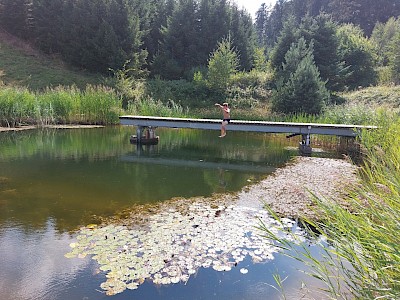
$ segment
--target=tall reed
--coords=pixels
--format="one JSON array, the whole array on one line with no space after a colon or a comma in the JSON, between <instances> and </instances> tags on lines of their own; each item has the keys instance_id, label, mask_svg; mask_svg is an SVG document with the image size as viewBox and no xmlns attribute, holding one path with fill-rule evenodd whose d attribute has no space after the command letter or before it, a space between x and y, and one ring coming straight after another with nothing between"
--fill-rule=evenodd
<instances>
[{"instance_id":1,"label":"tall reed","mask_svg":"<svg viewBox=\"0 0 400 300\"><path fill-rule=\"evenodd\" d=\"M182 106L178 104L171 100L167 104L163 104L161 101L153 99L149 97L147 98L143 98L139 100L135 101L130 101L128 104L127 113L135 115L155 116L172 117L184 117L188 115L188 109L185 110Z\"/></svg>"},{"instance_id":2,"label":"tall reed","mask_svg":"<svg viewBox=\"0 0 400 300\"><path fill-rule=\"evenodd\" d=\"M265 226L261 226L267 236L275 239L283 249L296 249L294 258L301 261L312 268L310 275L320 280L325 286L326 297L333 299L400 299L400 237L399 233L400 227L400 120L397 116L390 119L381 119L379 130L364 132L361 139L365 155L365 162L360 171L361 185L350 191L347 199L347 207L340 206L335 199L315 199L320 213L320 220L308 220L304 223L306 228L313 228L323 236L328 243L320 243L324 253L322 260L315 259L307 250L306 245L298 250L295 245L284 241L268 230ZM307 231L315 236L314 231Z\"/></svg>"},{"instance_id":3,"label":"tall reed","mask_svg":"<svg viewBox=\"0 0 400 300\"><path fill-rule=\"evenodd\" d=\"M25 123L42 125L71 123L82 124L117 124L119 121L118 117L122 112L122 103L121 99L112 89L102 86L88 86L83 91L75 87L58 87L35 93L23 88L19 89L3 87L0 90L0 124L4 126L14 126Z\"/></svg>"},{"instance_id":4,"label":"tall reed","mask_svg":"<svg viewBox=\"0 0 400 300\"><path fill-rule=\"evenodd\" d=\"M0 88L0 125L8 126L12 127L19 123L28 118L32 118L35 108L35 96L26 89L4 88Z\"/></svg>"}]
</instances>

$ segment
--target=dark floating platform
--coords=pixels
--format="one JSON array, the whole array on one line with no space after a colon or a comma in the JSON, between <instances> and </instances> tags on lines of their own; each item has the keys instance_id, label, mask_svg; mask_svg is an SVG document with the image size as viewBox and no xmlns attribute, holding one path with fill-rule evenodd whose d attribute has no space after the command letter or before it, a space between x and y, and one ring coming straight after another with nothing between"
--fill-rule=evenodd
<instances>
[{"instance_id":1,"label":"dark floating platform","mask_svg":"<svg viewBox=\"0 0 400 300\"><path fill-rule=\"evenodd\" d=\"M154 137L152 138L148 138L144 136L140 138L140 141L136 135L132 135L130 138L130 143L133 144L151 145L155 145L158 144L159 140L159 136Z\"/></svg>"}]
</instances>

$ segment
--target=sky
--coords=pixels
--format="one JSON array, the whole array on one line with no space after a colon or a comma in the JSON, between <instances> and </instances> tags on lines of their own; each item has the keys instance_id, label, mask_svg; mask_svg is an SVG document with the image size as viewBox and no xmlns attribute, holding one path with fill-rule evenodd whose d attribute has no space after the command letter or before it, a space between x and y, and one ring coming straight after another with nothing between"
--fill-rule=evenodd
<instances>
[{"instance_id":1,"label":"sky","mask_svg":"<svg viewBox=\"0 0 400 300\"><path fill-rule=\"evenodd\" d=\"M240 8L244 7L252 16L254 20L255 16L256 11L260 8L260 7L262 3L265 3L266 5L275 4L276 0L235 0L239 7Z\"/></svg>"}]
</instances>

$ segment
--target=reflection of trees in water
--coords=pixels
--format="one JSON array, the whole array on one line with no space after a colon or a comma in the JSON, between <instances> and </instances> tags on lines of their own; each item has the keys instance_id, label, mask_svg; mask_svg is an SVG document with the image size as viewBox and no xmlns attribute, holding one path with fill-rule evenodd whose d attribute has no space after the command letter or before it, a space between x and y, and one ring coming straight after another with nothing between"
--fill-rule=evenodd
<instances>
[{"instance_id":1,"label":"reflection of trees in water","mask_svg":"<svg viewBox=\"0 0 400 300\"><path fill-rule=\"evenodd\" d=\"M167 160L180 160L181 164L152 164L122 161L121 157L127 154L137 157L136 146L129 143L129 136L134 133L134 127L109 127L98 129L68 129L58 130L50 129L0 134L1 147L0 152L0 176L9 177L10 181L6 189L14 191L6 194L0 185L0 224L12 220L28 228L43 229L50 219L61 233L94 221L93 216L109 216L127 206L146 203L163 201L176 197L188 198L200 195L209 195L216 192L235 191L246 185L248 179L263 174L256 170L257 166L280 165L291 156L280 143L285 139L262 134L230 133L223 141L217 137L215 131L159 129L160 143L152 149L144 147L144 157L157 157ZM188 164L184 162L200 162L204 165Z\"/></svg>"},{"instance_id":2,"label":"reflection of trees in water","mask_svg":"<svg viewBox=\"0 0 400 300\"><path fill-rule=\"evenodd\" d=\"M129 144L129 132L126 128L120 127L108 127L106 128L74 129L41 129L12 133L4 133L0 134L0 142L2 146L0 159L5 159L24 158L36 155L44 157L62 159L73 159L78 160L83 158L96 159L111 157L129 151L131 147Z\"/></svg>"},{"instance_id":3,"label":"reflection of trees in water","mask_svg":"<svg viewBox=\"0 0 400 300\"><path fill-rule=\"evenodd\" d=\"M215 131L205 130L181 129L176 130L161 130L157 132L160 137L160 142L158 146L158 151L164 157L173 157L177 154L173 151L179 151L180 158L184 159L199 158L211 161L228 161L232 163L237 163L246 161L251 162L260 162L267 165L282 165L294 154L284 150L285 146L293 144L293 140L289 140L283 135L255 133L235 132L229 133L226 139L221 140L215 135Z\"/></svg>"}]
</instances>

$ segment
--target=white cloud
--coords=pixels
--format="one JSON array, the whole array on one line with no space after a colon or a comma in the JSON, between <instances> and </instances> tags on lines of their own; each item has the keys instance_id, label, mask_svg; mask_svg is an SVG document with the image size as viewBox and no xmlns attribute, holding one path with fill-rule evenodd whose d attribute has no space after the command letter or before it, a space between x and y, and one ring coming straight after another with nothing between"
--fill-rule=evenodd
<instances>
[{"instance_id":1,"label":"white cloud","mask_svg":"<svg viewBox=\"0 0 400 300\"><path fill-rule=\"evenodd\" d=\"M65 253L71 250L69 244L73 239L67 234L58 234L51 225L41 234L27 234L17 229L0 231L0 283L1 299L33 299L56 298L57 293L65 289L70 281L76 278L78 272L86 267L90 261L89 259L68 259L64 257Z\"/></svg>"}]
</instances>

